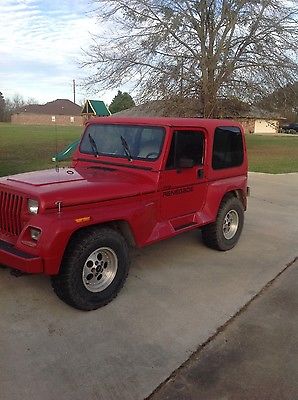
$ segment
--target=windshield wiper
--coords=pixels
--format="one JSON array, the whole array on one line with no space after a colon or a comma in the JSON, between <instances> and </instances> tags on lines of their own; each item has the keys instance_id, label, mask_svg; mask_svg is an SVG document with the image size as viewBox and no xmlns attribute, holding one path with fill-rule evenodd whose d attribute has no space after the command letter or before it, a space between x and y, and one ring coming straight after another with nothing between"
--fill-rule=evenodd
<instances>
[{"instance_id":1,"label":"windshield wiper","mask_svg":"<svg viewBox=\"0 0 298 400\"><path fill-rule=\"evenodd\" d=\"M126 155L129 161L132 161L132 157L130 149L124 137L122 135L120 136L123 148Z\"/></svg>"},{"instance_id":2,"label":"windshield wiper","mask_svg":"<svg viewBox=\"0 0 298 400\"><path fill-rule=\"evenodd\" d=\"M89 132L88 138L89 136L89 141L91 145L92 150L95 156L98 157L99 157L99 152L97 146L97 145L94 139Z\"/></svg>"}]
</instances>

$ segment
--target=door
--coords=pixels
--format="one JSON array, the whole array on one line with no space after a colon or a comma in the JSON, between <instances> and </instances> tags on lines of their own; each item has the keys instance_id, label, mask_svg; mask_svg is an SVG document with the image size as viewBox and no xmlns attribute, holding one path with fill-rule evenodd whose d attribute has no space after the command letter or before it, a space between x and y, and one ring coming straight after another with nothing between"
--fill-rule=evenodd
<instances>
[{"instance_id":1,"label":"door","mask_svg":"<svg viewBox=\"0 0 298 400\"><path fill-rule=\"evenodd\" d=\"M195 214L201 210L204 204L207 190L207 184L205 174L205 167L204 163L205 155L206 138L203 131L192 129L173 129L171 144L165 168L161 173L160 178L159 190L160 198L160 220L170 220L177 219L175 226L185 226L193 224Z\"/></svg>"}]
</instances>

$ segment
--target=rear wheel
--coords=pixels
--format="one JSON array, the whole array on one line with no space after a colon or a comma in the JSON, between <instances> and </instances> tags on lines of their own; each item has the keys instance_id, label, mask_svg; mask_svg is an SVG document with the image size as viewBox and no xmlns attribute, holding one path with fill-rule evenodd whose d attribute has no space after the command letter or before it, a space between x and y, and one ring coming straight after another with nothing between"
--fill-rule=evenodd
<instances>
[{"instance_id":1,"label":"rear wheel","mask_svg":"<svg viewBox=\"0 0 298 400\"><path fill-rule=\"evenodd\" d=\"M243 205L239 199L235 197L230 197L222 201L219 209L216 221L213 223L208 225L202 229L202 237L204 242L207 246L218 250L225 251L234 247L238 241L242 231L244 219L244 212Z\"/></svg>"},{"instance_id":2,"label":"rear wheel","mask_svg":"<svg viewBox=\"0 0 298 400\"><path fill-rule=\"evenodd\" d=\"M118 293L123 286L127 276L129 267L129 258L128 247L122 235L110 228L99 228L78 234L72 240L66 251L60 270L59 275L52 277L52 285L57 296L66 303L76 308L83 310L93 310L103 306L110 302Z\"/></svg>"}]
</instances>

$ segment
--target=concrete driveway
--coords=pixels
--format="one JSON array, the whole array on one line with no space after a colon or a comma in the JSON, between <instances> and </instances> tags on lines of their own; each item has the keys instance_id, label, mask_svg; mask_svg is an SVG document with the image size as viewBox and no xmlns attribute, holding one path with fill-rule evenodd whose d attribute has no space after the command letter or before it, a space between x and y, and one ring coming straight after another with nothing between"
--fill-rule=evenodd
<instances>
[{"instance_id":1,"label":"concrete driveway","mask_svg":"<svg viewBox=\"0 0 298 400\"><path fill-rule=\"evenodd\" d=\"M244 230L239 244L231 252L223 253L211 250L202 245L199 232L191 232L136 252L128 280L124 288L115 301L102 309L88 313L74 310L58 300L51 290L49 280L42 276L12 277L6 269L0 271L0 400L28 399L33 400L67 399L106 400L133 400L144 399L220 327L297 256L298 230L298 174L280 175L268 175L251 173L250 180L252 191Z\"/></svg>"},{"instance_id":2,"label":"concrete driveway","mask_svg":"<svg viewBox=\"0 0 298 400\"><path fill-rule=\"evenodd\" d=\"M298 399L298 312L298 259L269 284L219 332L196 352L157 389L147 400L291 400Z\"/></svg>"}]
</instances>

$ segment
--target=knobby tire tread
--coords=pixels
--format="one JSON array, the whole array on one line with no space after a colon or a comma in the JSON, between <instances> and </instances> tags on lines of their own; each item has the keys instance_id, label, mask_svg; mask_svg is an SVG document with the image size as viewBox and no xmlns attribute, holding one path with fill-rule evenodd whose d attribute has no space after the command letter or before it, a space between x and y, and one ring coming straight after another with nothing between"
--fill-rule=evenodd
<instances>
[{"instance_id":1,"label":"knobby tire tread","mask_svg":"<svg viewBox=\"0 0 298 400\"><path fill-rule=\"evenodd\" d=\"M110 228L95 228L86 233L85 231L79 232L76 235L71 241L66 250L60 270L59 274L52 277L52 287L57 296L64 302L72 307L87 311L96 309L105 306L115 298L124 285L129 271L129 256L128 247L125 240L120 233ZM122 247L123 252L127 257L127 264L125 274L113 294L98 304L90 305L90 302L84 306L84 302L82 298L81 305L78 306L71 293L74 290L71 283L72 277L72 265L76 257L85 251L86 245L90 243L90 240L98 241L108 237L112 237L119 241Z\"/></svg>"},{"instance_id":2,"label":"knobby tire tread","mask_svg":"<svg viewBox=\"0 0 298 400\"><path fill-rule=\"evenodd\" d=\"M243 215L244 213L243 206L239 199L233 196L230 196L223 200L219 208L216 221L206 226L202 230L202 238L204 243L209 247L216 250L222 251L226 251L232 248L237 242L241 233L243 226ZM226 213L225 209L234 203L238 207L239 207L241 211L241 215L239 215L239 220L240 218L238 230L235 239L231 240L231 243L233 243L232 247L227 247L224 239L222 233L221 221L223 213Z\"/></svg>"}]
</instances>

